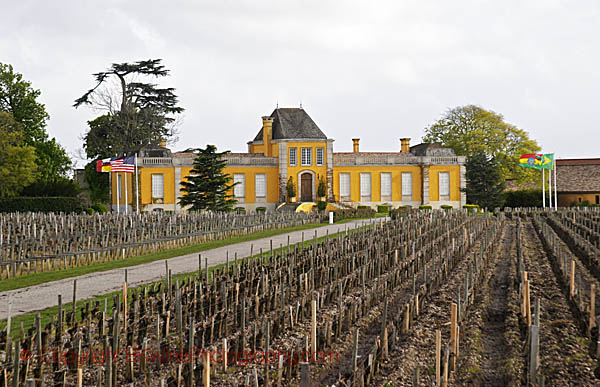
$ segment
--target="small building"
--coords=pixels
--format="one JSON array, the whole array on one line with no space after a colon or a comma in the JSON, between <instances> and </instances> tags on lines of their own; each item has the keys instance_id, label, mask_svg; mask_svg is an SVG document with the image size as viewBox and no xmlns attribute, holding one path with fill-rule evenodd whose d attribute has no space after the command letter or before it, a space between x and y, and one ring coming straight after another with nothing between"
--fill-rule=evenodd
<instances>
[{"instance_id":1,"label":"small building","mask_svg":"<svg viewBox=\"0 0 600 387\"><path fill-rule=\"evenodd\" d=\"M600 158L591 158L587 159L556 159L556 165L558 201L558 206L571 206L585 203L590 204L600 204Z\"/></svg>"},{"instance_id":2,"label":"small building","mask_svg":"<svg viewBox=\"0 0 600 387\"><path fill-rule=\"evenodd\" d=\"M319 200L343 202L351 206L365 205L373 207L382 204L393 206L410 206L431 205L434 209L446 204L458 208L466 203L465 193L460 189L465 187L465 157L455 155L454 150L435 144L421 144L411 147L409 138L402 138L399 152L360 152L358 139L353 139L353 152L333 152L334 140L327 137L303 108L277 108L268 116L262 117L262 124L253 140L248 141L248 153L231 153L225 156L227 163L225 171L233 177L233 181L239 183L232 192L240 207L250 212L260 207L273 211L279 204L288 201L286 185L291 176L296 187L296 200L300 202L315 202ZM149 146L138 149L138 178L141 210L183 211L177 202L181 196L180 183L190 174L196 154L189 152L173 152L164 146ZM113 209L125 206L124 178L122 172L112 179L112 195ZM135 206L134 184L129 174L127 184L127 207ZM326 197L317 198L319 180L325 181L327 188Z\"/></svg>"}]
</instances>

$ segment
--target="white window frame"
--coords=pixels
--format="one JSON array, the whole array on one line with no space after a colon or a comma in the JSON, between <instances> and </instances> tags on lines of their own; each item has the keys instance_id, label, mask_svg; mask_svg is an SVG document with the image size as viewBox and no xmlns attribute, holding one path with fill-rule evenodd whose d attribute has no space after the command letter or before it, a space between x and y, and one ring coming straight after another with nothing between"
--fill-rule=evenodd
<instances>
[{"instance_id":1,"label":"white window frame","mask_svg":"<svg viewBox=\"0 0 600 387\"><path fill-rule=\"evenodd\" d=\"M293 148L289 148L289 165L292 166L297 166L297 148L295 147L291 147Z\"/></svg>"},{"instance_id":2,"label":"white window frame","mask_svg":"<svg viewBox=\"0 0 600 387\"><path fill-rule=\"evenodd\" d=\"M439 172L438 177L439 199L442 200L449 200L450 198L450 173L448 172Z\"/></svg>"},{"instance_id":3,"label":"white window frame","mask_svg":"<svg viewBox=\"0 0 600 387\"><path fill-rule=\"evenodd\" d=\"M372 189L372 184L371 173L360 173L360 191L361 201L371 201Z\"/></svg>"},{"instance_id":4,"label":"white window frame","mask_svg":"<svg viewBox=\"0 0 600 387\"><path fill-rule=\"evenodd\" d=\"M388 172L382 172L380 175L380 193L383 201L383 197L387 197L387 200L391 200L392 192L392 173Z\"/></svg>"},{"instance_id":5,"label":"white window frame","mask_svg":"<svg viewBox=\"0 0 600 387\"><path fill-rule=\"evenodd\" d=\"M405 200L412 200L413 196L413 180L412 173L410 172L402 172L401 177L402 175L401 184L401 189L402 199Z\"/></svg>"},{"instance_id":6,"label":"white window frame","mask_svg":"<svg viewBox=\"0 0 600 387\"><path fill-rule=\"evenodd\" d=\"M233 176L233 180L234 184L239 183L234 186L234 199L235 199L239 201L243 200L245 197L245 174L243 173L235 173Z\"/></svg>"},{"instance_id":7,"label":"white window frame","mask_svg":"<svg viewBox=\"0 0 600 387\"><path fill-rule=\"evenodd\" d=\"M152 199L164 199L164 174L151 174ZM156 179L160 178L160 182Z\"/></svg>"},{"instance_id":8,"label":"white window frame","mask_svg":"<svg viewBox=\"0 0 600 387\"><path fill-rule=\"evenodd\" d=\"M119 201L122 197L122 176L121 174L117 174L117 198Z\"/></svg>"},{"instance_id":9,"label":"white window frame","mask_svg":"<svg viewBox=\"0 0 600 387\"><path fill-rule=\"evenodd\" d=\"M266 199L267 193L267 181L266 174L262 173L258 173L256 174L255 175L255 198L258 199Z\"/></svg>"},{"instance_id":10,"label":"white window frame","mask_svg":"<svg viewBox=\"0 0 600 387\"><path fill-rule=\"evenodd\" d=\"M319 166L323 166L324 164L324 154L325 156L324 148L320 147L321 148L316 148L316 165Z\"/></svg>"},{"instance_id":11,"label":"white window frame","mask_svg":"<svg viewBox=\"0 0 600 387\"><path fill-rule=\"evenodd\" d=\"M350 173L340 173L339 176L340 198L340 200L341 200L345 199L350 200L351 194L351 178Z\"/></svg>"},{"instance_id":12,"label":"white window frame","mask_svg":"<svg viewBox=\"0 0 600 387\"><path fill-rule=\"evenodd\" d=\"M312 166L312 148L301 148L301 166Z\"/></svg>"}]
</instances>

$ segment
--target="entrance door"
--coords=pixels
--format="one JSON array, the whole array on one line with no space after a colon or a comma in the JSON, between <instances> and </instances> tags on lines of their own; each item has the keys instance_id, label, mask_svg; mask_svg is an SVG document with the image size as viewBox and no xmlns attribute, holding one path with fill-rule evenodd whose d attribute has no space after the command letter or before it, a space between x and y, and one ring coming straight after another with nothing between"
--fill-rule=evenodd
<instances>
[{"instance_id":1,"label":"entrance door","mask_svg":"<svg viewBox=\"0 0 600 387\"><path fill-rule=\"evenodd\" d=\"M305 173L301 175L301 201L304 202L311 202L313 201L312 194L312 175L309 173Z\"/></svg>"}]
</instances>

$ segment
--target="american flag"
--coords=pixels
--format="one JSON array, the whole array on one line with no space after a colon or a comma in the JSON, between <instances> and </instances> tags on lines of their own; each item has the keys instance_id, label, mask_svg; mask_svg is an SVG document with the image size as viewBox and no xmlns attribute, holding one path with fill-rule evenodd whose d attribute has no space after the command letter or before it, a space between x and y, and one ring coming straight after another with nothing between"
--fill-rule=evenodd
<instances>
[{"instance_id":1,"label":"american flag","mask_svg":"<svg viewBox=\"0 0 600 387\"><path fill-rule=\"evenodd\" d=\"M135 161L134 156L128 156L130 157L116 159L111 161L112 172L117 172L134 173L135 171Z\"/></svg>"}]
</instances>

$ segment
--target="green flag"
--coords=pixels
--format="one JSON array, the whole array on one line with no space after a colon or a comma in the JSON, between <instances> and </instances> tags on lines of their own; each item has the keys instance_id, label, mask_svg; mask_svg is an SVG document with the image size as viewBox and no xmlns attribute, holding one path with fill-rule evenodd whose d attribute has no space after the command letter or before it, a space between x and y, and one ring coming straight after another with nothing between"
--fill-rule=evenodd
<instances>
[{"instance_id":1,"label":"green flag","mask_svg":"<svg viewBox=\"0 0 600 387\"><path fill-rule=\"evenodd\" d=\"M551 154L543 154L542 157L540 169L553 169L554 165L554 153L549 153Z\"/></svg>"}]
</instances>

